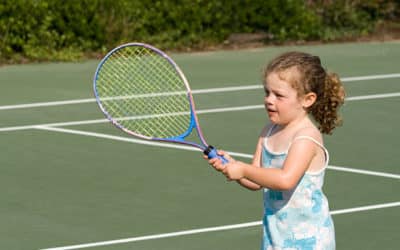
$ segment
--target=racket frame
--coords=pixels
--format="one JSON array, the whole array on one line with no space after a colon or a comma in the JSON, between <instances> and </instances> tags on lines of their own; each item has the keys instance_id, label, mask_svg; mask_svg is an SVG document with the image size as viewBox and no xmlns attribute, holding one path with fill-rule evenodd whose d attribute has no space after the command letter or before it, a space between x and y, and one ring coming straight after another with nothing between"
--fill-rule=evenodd
<instances>
[{"instance_id":1,"label":"racket frame","mask_svg":"<svg viewBox=\"0 0 400 250\"><path fill-rule=\"evenodd\" d=\"M205 151L211 147L206 143L203 135L197 116L193 97L191 89L189 84L185 76L182 71L179 67L167 54L160 50L148 44L135 42L133 43L129 43L123 44L113 49L105 55L98 65L94 75L93 84L93 88L96 101L102 112L105 116L114 126L128 134L141 139L156 141L175 143L187 145L198 148L203 151ZM186 93L188 100L190 108L190 123L186 131L180 135L174 137L164 138L151 137L139 134L126 128L109 114L102 104L101 98L99 97L96 84L98 77L100 71L105 62L116 52L126 47L130 47L131 46L138 46L146 48L151 50L161 56L169 62L173 67L176 72L182 80L186 88ZM186 141L185 138L191 134L195 130L200 141L201 144L190 141Z\"/></svg>"}]
</instances>

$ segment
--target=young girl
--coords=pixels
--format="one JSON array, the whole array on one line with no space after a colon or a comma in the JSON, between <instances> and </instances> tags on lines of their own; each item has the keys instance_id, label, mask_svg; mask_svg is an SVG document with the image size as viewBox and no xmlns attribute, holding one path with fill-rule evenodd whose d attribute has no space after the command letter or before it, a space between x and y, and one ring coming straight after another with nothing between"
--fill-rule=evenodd
<instances>
[{"instance_id":1,"label":"young girl","mask_svg":"<svg viewBox=\"0 0 400 250\"><path fill-rule=\"evenodd\" d=\"M343 104L345 93L337 74L327 73L321 65L319 57L299 52L289 52L281 55L271 61L264 71L264 84L265 94L264 103L270 122L262 131L251 165L235 160L222 150L218 153L228 159L229 163L223 165L218 158L210 159L209 163L217 170L222 172L229 180L235 180L241 185L252 190L263 189L264 210L262 250L282 249L321 250L335 249L334 225L329 212L328 202L322 191L325 170L328 164L329 157L328 152L323 145L323 139L321 133L331 134L332 130L342 122L338 113L339 107Z\"/></svg>"}]
</instances>

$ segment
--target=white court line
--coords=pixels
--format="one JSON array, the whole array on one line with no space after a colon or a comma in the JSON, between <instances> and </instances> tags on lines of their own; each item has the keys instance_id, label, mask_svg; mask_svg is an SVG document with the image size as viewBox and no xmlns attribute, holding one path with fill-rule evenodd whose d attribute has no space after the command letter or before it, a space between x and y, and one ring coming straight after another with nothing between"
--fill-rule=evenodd
<instances>
[{"instance_id":1,"label":"white court line","mask_svg":"<svg viewBox=\"0 0 400 250\"><path fill-rule=\"evenodd\" d=\"M0 128L0 132L13 131L21 130L34 129L39 126L56 127L64 126L85 125L102 123L106 123L110 121L106 119L93 119L95 120L76 121L68 122L50 123L44 124L28 125L20 126L6 127ZM236 111L251 110L263 108L265 107L262 105L250 105L248 106L243 106L224 108L219 108L211 109L199 110L195 112L198 114L216 113L225 112L231 112ZM147 116L147 118L151 118L152 116ZM158 115L153 116L155 117ZM400 92L399 95L400 97Z\"/></svg>"},{"instance_id":2,"label":"white court line","mask_svg":"<svg viewBox=\"0 0 400 250\"><path fill-rule=\"evenodd\" d=\"M199 149L191 147L178 144L166 143L162 143L158 142L141 140L133 138L117 136L99 133L82 131L80 130L74 130L62 128L51 127L41 126L37 126L36 129L58 132L64 133L95 137L114 140L146 145L162 147L179 149L191 151L199 151ZM389 178L400 179L400 175L390 173L371 171L357 169L345 167L337 166L328 166L328 169L339 171L350 172L360 174L376 176ZM227 152L233 156L241 157L250 159L253 157L251 154L247 154L235 152Z\"/></svg>"},{"instance_id":3,"label":"white court line","mask_svg":"<svg viewBox=\"0 0 400 250\"><path fill-rule=\"evenodd\" d=\"M376 94L372 95L360 96L349 97L344 100L346 101L356 101L363 100L380 99L385 98L398 97L400 96L400 92L396 92L394 93Z\"/></svg>"},{"instance_id":4,"label":"white court line","mask_svg":"<svg viewBox=\"0 0 400 250\"><path fill-rule=\"evenodd\" d=\"M91 103L95 102L95 98L90 98L86 99L82 99L59 101L47 102L29 103L25 104L9 105L0 106L0 110L20 109L25 108L31 108L44 107L55 106L76 104ZM263 85L259 84L259 85L240 86L234 87L226 87L218 88L204 89L192 90L192 94L216 93L222 92L239 91L246 90L261 89ZM386 74L365 76L349 77L340 78L344 82L348 82L370 80L379 79L400 78L400 73L395 73L393 74Z\"/></svg>"},{"instance_id":5,"label":"white court line","mask_svg":"<svg viewBox=\"0 0 400 250\"><path fill-rule=\"evenodd\" d=\"M28 125L20 126L4 127L0 128L0 132L13 131L32 129L36 128L38 126L43 126L52 127L63 126L86 125L92 124L105 123L109 121L106 119L93 119L95 120L74 121L70 122L48 123L44 124ZM230 112L248 110L264 109L264 105L250 105L248 106L240 106L236 107L220 108L200 110L196 111L197 114L217 113L224 112ZM387 98L400 97L400 92L395 93L391 93L370 95L349 97L345 101L353 101L366 100ZM151 118L151 116L148 117Z\"/></svg>"},{"instance_id":6,"label":"white court line","mask_svg":"<svg viewBox=\"0 0 400 250\"><path fill-rule=\"evenodd\" d=\"M373 75L365 76L347 77L341 78L341 81L345 82L360 81L368 80L381 79L398 78L400 78L400 73L395 73L391 74L385 74Z\"/></svg>"},{"instance_id":7,"label":"white court line","mask_svg":"<svg viewBox=\"0 0 400 250\"><path fill-rule=\"evenodd\" d=\"M66 246L52 248L40 249L43 250L67 250L88 248L100 246L114 245L116 244L129 243L148 240L152 240L166 238L176 237L180 236L197 234L210 232L223 231L244 228L258 226L262 225L262 221L255 221L253 222L244 223L212 227L180 231L173 232L169 233L149 235L129 238L106 241L89 243L76 245ZM400 202L391 202L393 203L388 203L366 206L357 207L332 211L330 215L336 215L352 213L373 210L400 206Z\"/></svg>"},{"instance_id":8,"label":"white court line","mask_svg":"<svg viewBox=\"0 0 400 250\"><path fill-rule=\"evenodd\" d=\"M400 179L400 175L393 174L389 173L373 171L364 170L351 168L346 167L329 165L328 168L328 169L345 172L350 172L354 173L367 175L378 176L388 178Z\"/></svg>"}]
</instances>

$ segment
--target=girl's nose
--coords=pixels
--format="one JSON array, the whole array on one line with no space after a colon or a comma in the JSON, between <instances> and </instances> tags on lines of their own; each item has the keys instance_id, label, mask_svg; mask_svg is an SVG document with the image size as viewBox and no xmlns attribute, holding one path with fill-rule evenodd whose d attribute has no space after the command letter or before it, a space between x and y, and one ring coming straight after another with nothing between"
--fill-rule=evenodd
<instances>
[{"instance_id":1,"label":"girl's nose","mask_svg":"<svg viewBox=\"0 0 400 250\"><path fill-rule=\"evenodd\" d=\"M264 102L267 104L272 104L273 102L273 97L270 95L266 95L264 98Z\"/></svg>"}]
</instances>

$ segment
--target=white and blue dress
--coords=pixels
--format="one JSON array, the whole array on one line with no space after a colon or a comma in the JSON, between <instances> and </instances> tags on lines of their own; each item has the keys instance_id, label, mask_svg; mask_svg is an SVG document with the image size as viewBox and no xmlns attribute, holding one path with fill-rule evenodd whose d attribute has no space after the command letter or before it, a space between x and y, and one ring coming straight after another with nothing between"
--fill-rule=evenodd
<instances>
[{"instance_id":1,"label":"white and blue dress","mask_svg":"<svg viewBox=\"0 0 400 250\"><path fill-rule=\"evenodd\" d=\"M334 225L329 210L328 202L322 191L325 170L329 160L328 152L325 147L312 137L305 136L295 137L295 140L302 139L311 140L324 150L326 161L324 168L316 172L306 172L295 188L291 190L283 191L267 189L263 189L264 216L263 217L263 237L261 250L335 250L335 240ZM285 159L287 155L287 151L280 153L273 152L268 149L267 142L270 131L264 140L262 154L262 165L266 168L282 168Z\"/></svg>"}]
</instances>

